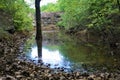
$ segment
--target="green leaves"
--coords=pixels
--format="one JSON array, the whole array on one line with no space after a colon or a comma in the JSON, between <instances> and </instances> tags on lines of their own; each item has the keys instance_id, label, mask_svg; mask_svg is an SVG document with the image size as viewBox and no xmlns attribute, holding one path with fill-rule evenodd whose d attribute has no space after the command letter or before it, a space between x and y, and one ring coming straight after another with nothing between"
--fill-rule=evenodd
<instances>
[{"instance_id":1,"label":"green leaves","mask_svg":"<svg viewBox=\"0 0 120 80\"><path fill-rule=\"evenodd\" d=\"M85 22L86 24L85 19L85 17L88 17L87 12L87 10L89 6L89 0L70 0L72 1L65 0L63 3L61 0L57 1L62 3L59 4L65 7L61 10L64 10L64 15L62 17L63 22L62 20L63 24L64 22L63 26L67 29L71 28L72 27L78 27L79 26L80 28L82 24L83 26Z\"/></svg>"},{"instance_id":2,"label":"green leaves","mask_svg":"<svg viewBox=\"0 0 120 80\"><path fill-rule=\"evenodd\" d=\"M12 15L13 20L15 28L17 29L15 30L30 30L32 27L32 19L30 15L31 14L32 14L31 10L28 6L24 1L25 0L1 0L0 3L0 9L4 10L5 11L11 15Z\"/></svg>"},{"instance_id":3,"label":"green leaves","mask_svg":"<svg viewBox=\"0 0 120 80\"><path fill-rule=\"evenodd\" d=\"M99 31L102 31L102 29L107 29L106 25L107 27L108 25L111 26L112 28L112 25L109 25L111 22L111 20L107 18L107 17L113 13L113 12L117 12L116 11L115 7L112 6L115 6L114 2L113 4L111 0L103 0L102 2L100 1L94 0L94 2L91 1L90 5L89 10L91 14L89 16L90 21L91 19L90 24L89 22L87 26L93 28L94 28Z\"/></svg>"},{"instance_id":4,"label":"green leaves","mask_svg":"<svg viewBox=\"0 0 120 80\"><path fill-rule=\"evenodd\" d=\"M59 11L59 5L57 4L49 3L49 4L42 6L41 9L42 12L55 12Z\"/></svg>"},{"instance_id":5,"label":"green leaves","mask_svg":"<svg viewBox=\"0 0 120 80\"><path fill-rule=\"evenodd\" d=\"M107 26L109 26L114 27L110 24L112 23L113 24L115 23L111 21L116 21L112 19L115 19L113 15L112 18L107 18L116 13L118 13L118 9L117 0L101 0L103 1L99 0L100 1L96 0L58 0L58 3L54 4L51 4L51 3L47 5L42 7L42 11L48 12L52 12L53 10L53 12L60 11L65 13L62 16L62 21L57 24L60 26L64 26L65 29L70 29L72 27L76 28L76 27L80 29L91 28L93 28L98 31L102 31L102 29L107 29L106 25Z\"/></svg>"}]
</instances>

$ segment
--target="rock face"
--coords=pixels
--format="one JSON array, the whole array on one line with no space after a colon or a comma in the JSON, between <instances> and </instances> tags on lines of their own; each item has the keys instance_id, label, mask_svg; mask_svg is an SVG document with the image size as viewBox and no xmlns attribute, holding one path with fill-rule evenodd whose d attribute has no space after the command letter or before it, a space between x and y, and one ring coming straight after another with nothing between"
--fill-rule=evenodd
<instances>
[{"instance_id":1,"label":"rock face","mask_svg":"<svg viewBox=\"0 0 120 80\"><path fill-rule=\"evenodd\" d=\"M62 13L60 12L43 12L45 13L41 13L41 22L43 27L51 24L56 25L57 22L61 20L61 17Z\"/></svg>"},{"instance_id":2,"label":"rock face","mask_svg":"<svg viewBox=\"0 0 120 80\"><path fill-rule=\"evenodd\" d=\"M11 15L8 14L2 10L0 10L0 29L2 29L6 31L10 30L14 28L13 23L13 21Z\"/></svg>"},{"instance_id":3,"label":"rock face","mask_svg":"<svg viewBox=\"0 0 120 80\"><path fill-rule=\"evenodd\" d=\"M0 40L4 38L7 38L11 36L9 35L12 34L15 32L15 29L13 25L13 20L11 15L7 13L3 10L0 9ZM10 34L9 34L9 33L10 33Z\"/></svg>"}]
</instances>

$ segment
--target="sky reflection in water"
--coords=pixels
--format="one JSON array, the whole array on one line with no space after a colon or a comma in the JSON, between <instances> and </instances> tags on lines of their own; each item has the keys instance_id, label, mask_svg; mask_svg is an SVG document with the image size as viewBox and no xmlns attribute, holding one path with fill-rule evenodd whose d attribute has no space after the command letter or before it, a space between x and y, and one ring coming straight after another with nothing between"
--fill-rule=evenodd
<instances>
[{"instance_id":1,"label":"sky reflection in water","mask_svg":"<svg viewBox=\"0 0 120 80\"><path fill-rule=\"evenodd\" d=\"M70 62L66 60L65 60L64 56L61 55L59 51L60 50L55 50L53 51L49 50L46 48L42 47L42 61L45 63L51 64L51 66L52 68L57 67L61 67L70 68L69 63L70 65ZM32 47L32 51L30 57L35 60L38 60L38 52L37 54L38 50L37 52L37 47Z\"/></svg>"}]
</instances>

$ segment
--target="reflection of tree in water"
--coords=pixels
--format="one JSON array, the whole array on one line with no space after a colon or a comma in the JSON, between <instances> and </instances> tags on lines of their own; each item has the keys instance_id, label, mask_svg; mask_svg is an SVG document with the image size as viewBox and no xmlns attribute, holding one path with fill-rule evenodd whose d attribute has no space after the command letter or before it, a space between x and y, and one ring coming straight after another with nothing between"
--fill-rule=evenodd
<instances>
[{"instance_id":1,"label":"reflection of tree in water","mask_svg":"<svg viewBox=\"0 0 120 80\"><path fill-rule=\"evenodd\" d=\"M42 56L42 40L36 40L38 51L38 57L41 58Z\"/></svg>"}]
</instances>

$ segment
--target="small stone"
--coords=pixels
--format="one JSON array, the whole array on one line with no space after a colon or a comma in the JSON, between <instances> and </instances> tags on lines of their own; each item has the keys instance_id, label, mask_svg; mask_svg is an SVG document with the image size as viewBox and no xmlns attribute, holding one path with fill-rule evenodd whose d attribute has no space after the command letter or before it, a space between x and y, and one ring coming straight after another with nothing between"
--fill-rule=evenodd
<instances>
[{"instance_id":1,"label":"small stone","mask_svg":"<svg viewBox=\"0 0 120 80\"><path fill-rule=\"evenodd\" d=\"M48 77L51 77L52 75L53 74L48 74Z\"/></svg>"},{"instance_id":2,"label":"small stone","mask_svg":"<svg viewBox=\"0 0 120 80\"><path fill-rule=\"evenodd\" d=\"M60 80L65 80L65 78L66 77L62 76L61 75Z\"/></svg>"},{"instance_id":3,"label":"small stone","mask_svg":"<svg viewBox=\"0 0 120 80\"><path fill-rule=\"evenodd\" d=\"M93 78L97 77L93 74L94 75L90 75L89 78Z\"/></svg>"},{"instance_id":4,"label":"small stone","mask_svg":"<svg viewBox=\"0 0 120 80\"><path fill-rule=\"evenodd\" d=\"M15 75L20 75L22 73L20 72L15 72Z\"/></svg>"},{"instance_id":5,"label":"small stone","mask_svg":"<svg viewBox=\"0 0 120 80\"><path fill-rule=\"evenodd\" d=\"M16 78L23 78L23 76L21 75L17 75Z\"/></svg>"},{"instance_id":6,"label":"small stone","mask_svg":"<svg viewBox=\"0 0 120 80\"><path fill-rule=\"evenodd\" d=\"M104 78L104 73L102 73L101 72L100 77Z\"/></svg>"},{"instance_id":7,"label":"small stone","mask_svg":"<svg viewBox=\"0 0 120 80\"><path fill-rule=\"evenodd\" d=\"M44 71L47 73L49 73L51 71L48 69Z\"/></svg>"},{"instance_id":8,"label":"small stone","mask_svg":"<svg viewBox=\"0 0 120 80\"><path fill-rule=\"evenodd\" d=\"M76 76L80 76L80 73L78 72L76 72Z\"/></svg>"},{"instance_id":9,"label":"small stone","mask_svg":"<svg viewBox=\"0 0 120 80\"><path fill-rule=\"evenodd\" d=\"M33 74L29 74L31 75L29 76L34 78L36 76Z\"/></svg>"}]
</instances>

